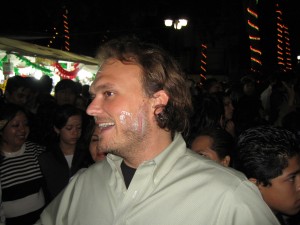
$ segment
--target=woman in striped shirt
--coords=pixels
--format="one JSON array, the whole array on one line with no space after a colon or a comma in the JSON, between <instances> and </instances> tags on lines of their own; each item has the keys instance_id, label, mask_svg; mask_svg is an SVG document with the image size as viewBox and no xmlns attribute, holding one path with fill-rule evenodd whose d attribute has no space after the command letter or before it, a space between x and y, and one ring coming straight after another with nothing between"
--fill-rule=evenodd
<instances>
[{"instance_id":1,"label":"woman in striped shirt","mask_svg":"<svg viewBox=\"0 0 300 225\"><path fill-rule=\"evenodd\" d=\"M5 216L7 225L25 225L34 224L45 205L45 198L42 190L43 178L38 162L37 158L45 149L45 148L27 140L28 135L30 131L28 119L24 110L18 106L11 104L1 104L0 109L0 150L2 159L0 169L0 174L2 194L2 200L4 215Z\"/></svg>"}]
</instances>

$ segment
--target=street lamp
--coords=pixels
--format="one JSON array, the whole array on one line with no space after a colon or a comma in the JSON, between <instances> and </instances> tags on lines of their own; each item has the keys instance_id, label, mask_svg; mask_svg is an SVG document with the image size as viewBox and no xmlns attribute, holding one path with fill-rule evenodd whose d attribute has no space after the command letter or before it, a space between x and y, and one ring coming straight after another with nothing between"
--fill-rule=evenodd
<instances>
[{"instance_id":1,"label":"street lamp","mask_svg":"<svg viewBox=\"0 0 300 225\"><path fill-rule=\"evenodd\" d=\"M166 19L164 20L165 26L170 27L173 25L174 29L179 30L183 27L187 26L188 20L184 19L180 19L174 20L170 19Z\"/></svg>"}]
</instances>

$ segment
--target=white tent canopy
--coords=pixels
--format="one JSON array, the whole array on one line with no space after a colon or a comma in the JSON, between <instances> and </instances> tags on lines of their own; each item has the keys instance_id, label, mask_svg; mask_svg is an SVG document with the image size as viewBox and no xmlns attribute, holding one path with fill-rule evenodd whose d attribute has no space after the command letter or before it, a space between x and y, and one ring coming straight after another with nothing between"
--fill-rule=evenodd
<instances>
[{"instance_id":1,"label":"white tent canopy","mask_svg":"<svg viewBox=\"0 0 300 225\"><path fill-rule=\"evenodd\" d=\"M9 70L9 74L13 74L15 70L11 67L17 68L18 73L23 75L32 76L39 78L45 72L50 72L52 77L53 75L54 83L58 82L61 78L66 78L66 73L69 79L74 79L74 75L84 84L89 84L92 80L98 69L98 61L94 58L87 56L77 54L56 49L46 47L17 40L3 37L0 36L0 59L7 60L1 63L3 66L0 70L0 86L4 82L4 63L9 62L10 65ZM64 70L59 64L65 64L66 68Z\"/></svg>"},{"instance_id":2,"label":"white tent canopy","mask_svg":"<svg viewBox=\"0 0 300 225\"><path fill-rule=\"evenodd\" d=\"M45 58L55 60L63 60L73 62L81 63L89 65L97 65L98 63L96 59L91 57L77 54L60 50L46 47L17 40L3 37L0 37L0 50L1 50L7 53L17 53L19 54L28 56Z\"/></svg>"}]
</instances>

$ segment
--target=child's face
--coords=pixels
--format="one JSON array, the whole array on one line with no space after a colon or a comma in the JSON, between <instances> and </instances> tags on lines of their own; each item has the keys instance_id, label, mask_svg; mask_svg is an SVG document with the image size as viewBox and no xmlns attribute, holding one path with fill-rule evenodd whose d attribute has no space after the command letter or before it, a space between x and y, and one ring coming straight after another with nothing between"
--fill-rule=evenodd
<instances>
[{"instance_id":1,"label":"child's face","mask_svg":"<svg viewBox=\"0 0 300 225\"><path fill-rule=\"evenodd\" d=\"M286 167L281 175L275 178L271 179L271 186L258 185L260 191L265 201L274 212L279 212L288 215L293 215L297 214L300 210L300 156L294 156L288 160L288 167Z\"/></svg>"},{"instance_id":2,"label":"child's face","mask_svg":"<svg viewBox=\"0 0 300 225\"><path fill-rule=\"evenodd\" d=\"M212 137L205 135L198 135L200 136L196 137L192 144L191 149L195 152L219 163L224 166L229 166L230 159L229 161L228 158L221 159L216 151L212 148L213 144L214 141Z\"/></svg>"}]
</instances>

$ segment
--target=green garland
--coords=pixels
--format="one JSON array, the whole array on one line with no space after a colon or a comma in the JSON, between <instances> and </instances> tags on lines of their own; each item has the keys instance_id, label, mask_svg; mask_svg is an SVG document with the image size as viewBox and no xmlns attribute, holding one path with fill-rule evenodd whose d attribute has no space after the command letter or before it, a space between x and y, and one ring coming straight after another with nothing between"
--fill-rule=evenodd
<instances>
[{"instance_id":1,"label":"green garland","mask_svg":"<svg viewBox=\"0 0 300 225\"><path fill-rule=\"evenodd\" d=\"M26 64L26 66L29 66L33 68L41 71L45 74L50 76L54 76L53 75L51 70L44 67L40 65L33 63L29 60L26 58L15 53L13 53L18 59ZM7 55L5 55L0 61L0 69L3 70L3 62L6 62L7 60ZM16 75L20 75L19 69L16 67L14 67L14 71Z\"/></svg>"},{"instance_id":2,"label":"green garland","mask_svg":"<svg viewBox=\"0 0 300 225\"><path fill-rule=\"evenodd\" d=\"M14 53L14 54L17 58L23 62L25 62L26 66L29 66L35 69L37 69L41 71L45 74L50 75L48 76L52 76L52 72L51 70L46 68L42 66L31 62L31 61L24 57Z\"/></svg>"}]
</instances>

